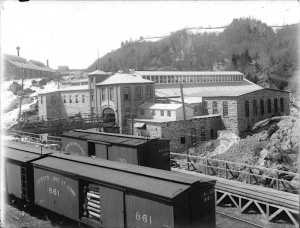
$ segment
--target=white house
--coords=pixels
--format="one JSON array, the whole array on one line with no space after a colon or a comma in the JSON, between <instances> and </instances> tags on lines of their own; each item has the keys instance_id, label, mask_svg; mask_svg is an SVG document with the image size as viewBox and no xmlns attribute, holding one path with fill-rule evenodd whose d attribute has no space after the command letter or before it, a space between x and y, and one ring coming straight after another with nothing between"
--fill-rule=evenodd
<instances>
[{"instance_id":1,"label":"white house","mask_svg":"<svg viewBox=\"0 0 300 228\"><path fill-rule=\"evenodd\" d=\"M148 119L161 120L172 121L183 120L184 118L183 112L183 108L182 104L170 104L150 103L146 103L139 106L138 117L140 119ZM186 119L192 119L194 115L193 114L193 108L185 105Z\"/></svg>"}]
</instances>

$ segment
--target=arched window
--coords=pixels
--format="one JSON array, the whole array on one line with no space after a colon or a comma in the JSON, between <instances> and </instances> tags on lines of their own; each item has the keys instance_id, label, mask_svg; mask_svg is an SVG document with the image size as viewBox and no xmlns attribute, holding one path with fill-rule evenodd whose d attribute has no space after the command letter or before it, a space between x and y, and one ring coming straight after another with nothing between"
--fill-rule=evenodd
<instances>
[{"instance_id":1,"label":"arched window","mask_svg":"<svg viewBox=\"0 0 300 228\"><path fill-rule=\"evenodd\" d=\"M218 114L218 112L217 101L214 101L212 102L213 114Z\"/></svg>"},{"instance_id":2,"label":"arched window","mask_svg":"<svg viewBox=\"0 0 300 228\"><path fill-rule=\"evenodd\" d=\"M249 115L249 102L247 99L245 102L245 116L248 117Z\"/></svg>"},{"instance_id":3,"label":"arched window","mask_svg":"<svg viewBox=\"0 0 300 228\"><path fill-rule=\"evenodd\" d=\"M255 100L253 100L253 116L257 116L257 101Z\"/></svg>"},{"instance_id":4,"label":"arched window","mask_svg":"<svg viewBox=\"0 0 300 228\"><path fill-rule=\"evenodd\" d=\"M223 116L228 116L228 102L227 101L223 101Z\"/></svg>"},{"instance_id":5,"label":"arched window","mask_svg":"<svg viewBox=\"0 0 300 228\"><path fill-rule=\"evenodd\" d=\"M280 98L280 104L281 112L285 111L284 110L284 99L282 98Z\"/></svg>"},{"instance_id":6,"label":"arched window","mask_svg":"<svg viewBox=\"0 0 300 228\"><path fill-rule=\"evenodd\" d=\"M277 113L278 111L278 102L277 98L274 98L274 112Z\"/></svg>"},{"instance_id":7,"label":"arched window","mask_svg":"<svg viewBox=\"0 0 300 228\"><path fill-rule=\"evenodd\" d=\"M135 89L135 99L141 99L141 89L138 85Z\"/></svg>"}]
</instances>

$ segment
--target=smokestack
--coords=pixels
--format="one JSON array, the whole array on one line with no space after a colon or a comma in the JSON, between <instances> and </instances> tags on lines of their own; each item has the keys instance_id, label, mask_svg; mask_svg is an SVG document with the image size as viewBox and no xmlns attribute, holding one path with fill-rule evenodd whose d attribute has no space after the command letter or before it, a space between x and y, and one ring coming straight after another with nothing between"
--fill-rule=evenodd
<instances>
[{"instance_id":1,"label":"smokestack","mask_svg":"<svg viewBox=\"0 0 300 228\"><path fill-rule=\"evenodd\" d=\"M49 61L47 59L47 67L49 67Z\"/></svg>"},{"instance_id":2,"label":"smokestack","mask_svg":"<svg viewBox=\"0 0 300 228\"><path fill-rule=\"evenodd\" d=\"M17 55L19 58L19 51L20 47L18 46L16 47L17 51Z\"/></svg>"}]
</instances>

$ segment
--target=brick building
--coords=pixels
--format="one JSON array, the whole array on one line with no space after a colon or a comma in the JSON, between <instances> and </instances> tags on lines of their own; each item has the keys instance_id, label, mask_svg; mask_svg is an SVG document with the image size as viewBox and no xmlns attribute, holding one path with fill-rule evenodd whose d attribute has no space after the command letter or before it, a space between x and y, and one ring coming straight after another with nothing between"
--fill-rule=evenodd
<instances>
[{"instance_id":1,"label":"brick building","mask_svg":"<svg viewBox=\"0 0 300 228\"><path fill-rule=\"evenodd\" d=\"M32 60L28 61L24 58L12 55L4 54L3 57L4 74L3 74L5 79L18 79L39 78L50 77L56 73L56 71L52 69L48 66L48 60L47 62L47 66L43 63L39 61L35 60Z\"/></svg>"}]
</instances>

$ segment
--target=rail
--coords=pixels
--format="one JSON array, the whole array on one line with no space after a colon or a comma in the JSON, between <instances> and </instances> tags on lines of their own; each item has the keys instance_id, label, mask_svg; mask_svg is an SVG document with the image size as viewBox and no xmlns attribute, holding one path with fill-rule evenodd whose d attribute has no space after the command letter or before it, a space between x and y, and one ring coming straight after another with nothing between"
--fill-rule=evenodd
<instances>
[{"instance_id":1,"label":"rail","mask_svg":"<svg viewBox=\"0 0 300 228\"><path fill-rule=\"evenodd\" d=\"M36 143L44 146L45 147L52 149L60 150L61 148L61 137L45 135L46 134L37 134L25 132L14 130L10 130L10 134L16 138L18 138L22 140L23 141Z\"/></svg>"},{"instance_id":2,"label":"rail","mask_svg":"<svg viewBox=\"0 0 300 228\"><path fill-rule=\"evenodd\" d=\"M298 189L291 189L291 180L295 177L299 178L299 174L282 170L275 169L251 165L243 163L238 163L229 161L214 159L210 158L176 153L171 152L171 161L175 161L182 167L186 166L189 171L191 166L194 169L190 171L196 171L208 175L215 176L231 180L235 180L249 184L258 185L262 185L266 187L274 188L281 191L287 191L298 195ZM178 159L178 157L183 157L183 159Z\"/></svg>"}]
</instances>

